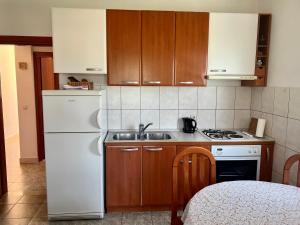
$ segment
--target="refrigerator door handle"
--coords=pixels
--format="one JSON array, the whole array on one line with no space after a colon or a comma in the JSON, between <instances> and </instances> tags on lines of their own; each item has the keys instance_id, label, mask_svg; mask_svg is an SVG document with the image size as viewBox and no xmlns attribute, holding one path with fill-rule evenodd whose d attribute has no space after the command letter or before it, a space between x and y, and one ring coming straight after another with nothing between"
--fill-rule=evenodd
<instances>
[{"instance_id":1,"label":"refrigerator door handle","mask_svg":"<svg viewBox=\"0 0 300 225\"><path fill-rule=\"evenodd\" d=\"M100 136L97 142L97 147L98 153L101 157L102 155L103 146L102 143L102 136Z\"/></svg>"},{"instance_id":2,"label":"refrigerator door handle","mask_svg":"<svg viewBox=\"0 0 300 225\"><path fill-rule=\"evenodd\" d=\"M101 129L101 124L100 119L101 121L100 117L101 118L102 111L103 110L99 109L96 117L96 121L99 129Z\"/></svg>"}]
</instances>

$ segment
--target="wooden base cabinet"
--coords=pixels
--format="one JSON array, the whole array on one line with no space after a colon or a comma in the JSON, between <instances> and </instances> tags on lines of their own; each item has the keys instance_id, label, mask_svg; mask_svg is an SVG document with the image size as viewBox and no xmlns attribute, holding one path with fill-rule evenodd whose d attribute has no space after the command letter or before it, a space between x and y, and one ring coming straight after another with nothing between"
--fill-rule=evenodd
<instances>
[{"instance_id":1,"label":"wooden base cabinet","mask_svg":"<svg viewBox=\"0 0 300 225\"><path fill-rule=\"evenodd\" d=\"M143 146L142 155L142 206L154 206L161 205L170 206L172 199L172 167L174 159L176 155L176 146Z\"/></svg>"},{"instance_id":2,"label":"wooden base cabinet","mask_svg":"<svg viewBox=\"0 0 300 225\"><path fill-rule=\"evenodd\" d=\"M136 207L141 205L141 148L136 146L114 146L110 147L106 147L106 205L108 209L112 209L115 207Z\"/></svg>"},{"instance_id":3,"label":"wooden base cabinet","mask_svg":"<svg viewBox=\"0 0 300 225\"><path fill-rule=\"evenodd\" d=\"M261 153L261 157L260 174L260 181L266 181L271 182L272 178L272 170L273 162L274 148L274 144L264 144L266 145L262 145Z\"/></svg>"}]
</instances>

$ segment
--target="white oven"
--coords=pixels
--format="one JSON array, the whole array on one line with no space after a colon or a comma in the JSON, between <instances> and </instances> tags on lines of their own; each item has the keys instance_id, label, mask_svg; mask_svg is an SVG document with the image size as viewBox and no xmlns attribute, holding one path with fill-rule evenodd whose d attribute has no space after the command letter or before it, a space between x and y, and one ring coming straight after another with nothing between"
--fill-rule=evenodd
<instances>
[{"instance_id":1,"label":"white oven","mask_svg":"<svg viewBox=\"0 0 300 225\"><path fill-rule=\"evenodd\" d=\"M212 153L216 160L216 174L217 182L229 181L240 180L259 180L260 171L261 149L261 145L215 145L211 149Z\"/></svg>"}]
</instances>

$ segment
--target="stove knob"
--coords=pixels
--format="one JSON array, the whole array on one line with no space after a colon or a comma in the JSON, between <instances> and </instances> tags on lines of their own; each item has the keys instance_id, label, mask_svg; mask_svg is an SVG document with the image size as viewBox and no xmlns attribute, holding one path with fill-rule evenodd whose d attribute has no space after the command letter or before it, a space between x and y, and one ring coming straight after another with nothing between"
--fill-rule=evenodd
<instances>
[{"instance_id":1,"label":"stove knob","mask_svg":"<svg viewBox=\"0 0 300 225\"><path fill-rule=\"evenodd\" d=\"M249 151L248 151L250 155L252 152L250 149Z\"/></svg>"}]
</instances>

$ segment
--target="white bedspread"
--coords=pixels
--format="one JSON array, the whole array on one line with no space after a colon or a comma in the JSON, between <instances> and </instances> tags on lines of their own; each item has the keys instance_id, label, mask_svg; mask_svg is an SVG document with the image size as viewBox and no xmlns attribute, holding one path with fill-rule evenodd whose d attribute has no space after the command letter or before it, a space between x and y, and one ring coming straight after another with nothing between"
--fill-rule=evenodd
<instances>
[{"instance_id":1,"label":"white bedspread","mask_svg":"<svg viewBox=\"0 0 300 225\"><path fill-rule=\"evenodd\" d=\"M300 188L292 186L265 182L253 181L235 181L233 182L225 182L206 187L197 193L189 202L184 212L182 219L185 225L300 225Z\"/></svg>"}]
</instances>

